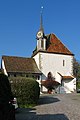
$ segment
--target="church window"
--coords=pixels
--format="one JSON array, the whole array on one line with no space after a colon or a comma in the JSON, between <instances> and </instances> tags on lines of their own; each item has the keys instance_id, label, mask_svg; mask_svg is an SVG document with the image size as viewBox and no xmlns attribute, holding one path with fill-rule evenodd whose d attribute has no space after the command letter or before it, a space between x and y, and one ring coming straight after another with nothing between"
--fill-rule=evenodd
<instances>
[{"instance_id":1,"label":"church window","mask_svg":"<svg viewBox=\"0 0 80 120\"><path fill-rule=\"evenodd\" d=\"M14 77L16 77L16 74L14 74Z\"/></svg>"},{"instance_id":2,"label":"church window","mask_svg":"<svg viewBox=\"0 0 80 120\"><path fill-rule=\"evenodd\" d=\"M40 76L39 75L37 76L38 80L40 80Z\"/></svg>"},{"instance_id":3,"label":"church window","mask_svg":"<svg viewBox=\"0 0 80 120\"><path fill-rule=\"evenodd\" d=\"M28 75L25 76L28 77Z\"/></svg>"},{"instance_id":4,"label":"church window","mask_svg":"<svg viewBox=\"0 0 80 120\"><path fill-rule=\"evenodd\" d=\"M65 60L63 60L63 66L65 66Z\"/></svg>"},{"instance_id":5,"label":"church window","mask_svg":"<svg viewBox=\"0 0 80 120\"><path fill-rule=\"evenodd\" d=\"M8 77L10 77L10 74L8 74Z\"/></svg>"}]
</instances>

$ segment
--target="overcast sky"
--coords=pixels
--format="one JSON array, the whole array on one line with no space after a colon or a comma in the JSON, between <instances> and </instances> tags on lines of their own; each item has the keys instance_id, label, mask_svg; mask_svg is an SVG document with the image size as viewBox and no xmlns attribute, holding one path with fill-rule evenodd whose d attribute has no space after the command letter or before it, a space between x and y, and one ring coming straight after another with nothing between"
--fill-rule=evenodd
<instances>
[{"instance_id":1,"label":"overcast sky","mask_svg":"<svg viewBox=\"0 0 80 120\"><path fill-rule=\"evenodd\" d=\"M0 0L0 57L3 55L16 56L29 57L32 55L32 51L35 49L36 43L36 34L39 29L40 23L40 16L41 6L43 6L43 23L45 34L47 34L54 33L67 47L71 52L75 54L75 58L78 60L80 60L80 0Z\"/></svg>"}]
</instances>

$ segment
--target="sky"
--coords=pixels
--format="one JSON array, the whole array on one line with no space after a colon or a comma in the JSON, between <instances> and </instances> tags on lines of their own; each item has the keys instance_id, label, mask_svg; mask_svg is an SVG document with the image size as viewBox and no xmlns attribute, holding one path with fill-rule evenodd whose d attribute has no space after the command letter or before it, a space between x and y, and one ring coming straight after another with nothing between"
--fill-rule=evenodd
<instances>
[{"instance_id":1,"label":"sky","mask_svg":"<svg viewBox=\"0 0 80 120\"><path fill-rule=\"evenodd\" d=\"M39 29L40 25L40 18L41 6L43 6L43 21L44 33L47 34L54 33L62 42L74 55L75 53L75 58L80 61L80 0L0 0L0 60L2 55L15 56L27 57L31 57L33 50L35 49L37 40L36 39L36 35Z\"/></svg>"}]
</instances>

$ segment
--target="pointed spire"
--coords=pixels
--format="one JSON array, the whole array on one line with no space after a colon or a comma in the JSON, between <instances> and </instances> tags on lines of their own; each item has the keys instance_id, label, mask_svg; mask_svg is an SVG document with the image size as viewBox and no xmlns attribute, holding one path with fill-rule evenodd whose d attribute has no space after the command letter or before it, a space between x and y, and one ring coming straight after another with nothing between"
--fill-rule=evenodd
<instances>
[{"instance_id":1,"label":"pointed spire","mask_svg":"<svg viewBox=\"0 0 80 120\"><path fill-rule=\"evenodd\" d=\"M43 20L42 16L43 12L43 6L41 6L41 10L40 19L40 29L44 34L43 24Z\"/></svg>"}]
</instances>

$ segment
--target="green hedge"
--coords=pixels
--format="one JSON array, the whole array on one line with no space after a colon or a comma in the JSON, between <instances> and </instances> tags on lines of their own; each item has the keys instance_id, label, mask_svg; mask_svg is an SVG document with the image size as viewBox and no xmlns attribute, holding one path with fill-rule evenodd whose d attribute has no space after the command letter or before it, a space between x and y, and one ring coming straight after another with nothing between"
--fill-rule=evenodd
<instances>
[{"instance_id":1,"label":"green hedge","mask_svg":"<svg viewBox=\"0 0 80 120\"><path fill-rule=\"evenodd\" d=\"M40 90L38 82L32 78L20 77L13 77L9 78L9 79L11 83L11 85L12 91L15 97L17 97L18 103L20 105L35 104L37 103L39 98L40 92Z\"/></svg>"},{"instance_id":2,"label":"green hedge","mask_svg":"<svg viewBox=\"0 0 80 120\"><path fill-rule=\"evenodd\" d=\"M80 81L77 81L77 87L76 85L77 89L80 89Z\"/></svg>"}]
</instances>

